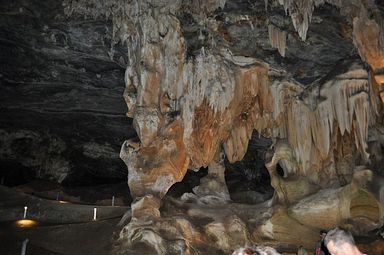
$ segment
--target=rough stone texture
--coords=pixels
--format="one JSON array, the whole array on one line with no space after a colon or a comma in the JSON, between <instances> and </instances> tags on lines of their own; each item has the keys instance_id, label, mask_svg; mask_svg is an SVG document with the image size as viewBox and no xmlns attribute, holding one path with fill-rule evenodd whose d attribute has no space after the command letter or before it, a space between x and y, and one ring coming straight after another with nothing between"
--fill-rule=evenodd
<instances>
[{"instance_id":1,"label":"rough stone texture","mask_svg":"<svg viewBox=\"0 0 384 255\"><path fill-rule=\"evenodd\" d=\"M73 18L88 17L92 20L108 19L112 21L112 40L126 46L128 57L126 62L124 98L138 138L125 141L121 147L120 156L128 166L129 178L128 182L135 200L132 204L132 219L121 232L113 253L120 254L197 254L201 253L226 254L241 245L261 242L272 245L281 250L286 247L294 251L300 243L311 249L320 228L343 225L349 228L357 235L366 236L382 227L384 214L381 183L383 147L381 85L383 32L381 10L374 1L321 0L273 1L154 1L148 0L134 1L65 0L65 14ZM223 154L230 164L243 159L254 130L273 142L264 157L274 192L272 199L256 205L231 204L224 173ZM188 169L196 170L208 166L208 173L193 190L174 202L165 196L174 183L181 181ZM88 140L82 147L88 156L112 155L108 147ZM324 217L314 218L332 209L334 213L330 219ZM368 167L355 168L363 164Z\"/></svg>"},{"instance_id":2,"label":"rough stone texture","mask_svg":"<svg viewBox=\"0 0 384 255\"><path fill-rule=\"evenodd\" d=\"M369 130L380 124L381 107L378 90L372 76L380 65L380 17L368 18L367 14L376 13L378 9L374 3L338 1L312 1L257 1L253 3L242 1L207 2L193 1L185 3L177 1L133 1L131 5L116 5L108 1L101 3L95 0L87 4L83 2L68 2L68 12L96 16L113 16L115 30L119 30L118 39L127 44L130 58L126 72L126 88L124 96L140 141L137 146L128 146L133 143L126 140L120 153L129 170L129 184L137 201L133 203L132 214L136 217L122 230L115 253L120 254L142 249L159 254L194 254L210 245L218 249L212 253L228 253L234 244L269 240L275 247L281 243L297 245L303 232L308 236L306 247L315 241L315 234L320 227L332 227L328 224L349 226L356 234L363 235L382 225L383 210L376 190L366 190L368 200L361 199L358 192L372 182L372 170L352 170L360 163L369 164L371 159L368 150ZM270 157L266 161L275 195L269 202L254 208L268 208L268 214L255 220L244 216L241 206L229 204L223 176L223 166L218 167L218 155L223 152L230 163L244 158L254 128L260 134L273 140ZM208 173L194 190L194 194L184 194L180 203L172 210L162 209L160 201L171 185L185 175L187 168L194 169L208 166ZM181 218L190 224L187 229L198 229L198 234L191 234L177 224L172 214L179 211L187 202L192 203ZM319 220L314 225L312 209L318 214L329 208L335 209L334 219L328 222ZM224 212L219 215L211 213L224 208L234 210L230 217ZM214 222L196 222L188 217L209 218ZM169 132L175 125L179 133L170 139ZM203 248L199 246L199 242L207 238L211 241ZM313 204L324 199L324 191L330 192L325 203ZM170 159L164 146L171 139L167 147L175 157ZM357 54L370 66L370 71L365 69ZM362 218L362 211L376 211ZM369 25L369 29L363 31L361 22ZM372 44L367 43L364 36L374 39ZM380 135L373 138L374 143L380 143ZM180 146L177 153L172 144ZM255 228L254 221L262 226ZM333 6L341 8L339 13Z\"/></svg>"},{"instance_id":3,"label":"rough stone texture","mask_svg":"<svg viewBox=\"0 0 384 255\"><path fill-rule=\"evenodd\" d=\"M129 170L128 183L133 197L141 197L149 193L151 193L161 198L165 195L170 187L176 182L180 182L185 175L184 168L186 171L189 162L186 153L184 144L181 142L182 138L182 130L180 122L174 122L162 131L160 136L153 140L150 145L132 153L127 148L127 142L124 143L120 154L125 163L129 166Z\"/></svg>"},{"instance_id":4,"label":"rough stone texture","mask_svg":"<svg viewBox=\"0 0 384 255\"><path fill-rule=\"evenodd\" d=\"M23 166L37 177L48 178L71 185L101 183L126 178L126 170L119 157L119 148L125 136L134 136L129 119L125 117L126 108L122 96L124 88L124 72L127 59L126 52L121 46L112 47L112 23L103 19L96 20L79 17L68 19L64 14L62 1L27 1L4 1L1 6L0 29L0 129L1 136L0 152L1 170L6 182L12 183L13 173Z\"/></svg>"}]
</instances>

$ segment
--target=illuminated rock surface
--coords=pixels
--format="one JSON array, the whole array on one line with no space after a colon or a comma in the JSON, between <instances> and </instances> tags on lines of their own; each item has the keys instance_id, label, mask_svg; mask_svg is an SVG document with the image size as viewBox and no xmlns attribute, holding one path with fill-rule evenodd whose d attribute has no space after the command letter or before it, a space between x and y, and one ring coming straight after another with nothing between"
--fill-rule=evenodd
<instances>
[{"instance_id":1,"label":"illuminated rock surface","mask_svg":"<svg viewBox=\"0 0 384 255\"><path fill-rule=\"evenodd\" d=\"M110 98L120 94L124 97L136 136L129 124L115 118L111 130L106 126L101 143L94 140L94 130L88 135L93 139L74 139L74 143L94 165L116 156L116 149L109 140L115 134L126 134L126 141L121 143L120 157L128 167L128 184L132 195L131 214L114 245L113 254L228 254L242 245L261 243L273 246L282 251L294 251L300 244L311 250L320 229L341 225L350 229L354 235L380 240L384 216L383 177L384 149L382 76L384 72L383 5L374 1L321 0L235 1L160 1L64 0L60 19L78 20L98 23L107 20L106 31L110 57L91 53L108 62L121 73L102 83L113 88L95 89L96 96ZM56 168L42 168L44 174L60 181L65 180L76 164L65 157L68 146L65 136L54 140L57 147L37 150L33 159L23 157L26 167L38 167L44 152L56 156ZM19 153L12 144L24 131L36 141L43 139L37 131L12 130L15 120L3 131L1 153L3 159L15 157ZM269 176L260 178L271 183L273 198L267 188L261 191L242 189L231 177L236 170L253 180L264 172ZM167 196L192 171L201 171L204 167L207 173L190 189L175 197ZM28 108L19 101L4 98L4 108L25 113ZM100 100L99 110L121 113L121 106L111 99L110 103ZM249 170L242 168L248 160L250 151L258 155L260 167ZM83 96L78 107L92 108L92 99ZM3 89L9 91L9 72L2 76L8 83ZM112 166L98 174L102 176L114 171ZM94 79L77 81L78 85L93 83ZM103 114L102 121L109 123L110 114ZM112 84L125 81L125 89ZM123 77L121 67L115 67L116 61L126 69ZM82 32L81 40L93 40ZM67 37L71 35L73 26L69 26ZM46 101L37 108L50 106ZM78 96L69 96L68 101ZM244 165L235 165L239 160Z\"/></svg>"}]
</instances>

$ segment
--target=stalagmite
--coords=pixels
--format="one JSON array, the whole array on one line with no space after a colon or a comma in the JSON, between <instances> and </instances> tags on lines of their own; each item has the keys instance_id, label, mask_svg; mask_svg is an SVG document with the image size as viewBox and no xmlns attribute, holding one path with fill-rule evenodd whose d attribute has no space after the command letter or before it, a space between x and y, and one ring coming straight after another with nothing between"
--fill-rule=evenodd
<instances>
[{"instance_id":1,"label":"stalagmite","mask_svg":"<svg viewBox=\"0 0 384 255\"><path fill-rule=\"evenodd\" d=\"M218 204L229 203L230 199L229 193L226 185L224 172L225 174L224 159L224 154L221 153L219 158L211 162L208 168L208 174L200 180L200 184L193 189L194 193L196 196L196 200L200 203L212 205ZM191 199L191 196L188 196L188 199Z\"/></svg>"},{"instance_id":2,"label":"stalagmite","mask_svg":"<svg viewBox=\"0 0 384 255\"><path fill-rule=\"evenodd\" d=\"M314 239L317 228L350 222L361 223L358 209L349 215L348 201L356 207L362 203L358 194L369 181L369 170L355 173L352 168L361 154L363 163L369 161L368 147L369 127L374 125L377 112L372 97L376 96L368 83L369 75L360 62L346 64L341 68L335 67L329 75L305 86L283 71L278 75L275 67L253 57L236 55L226 43L216 44L218 21L208 17L218 8L224 8L226 1L136 1L130 4L124 2L114 5L108 1L101 3L95 0L84 7L84 3L74 2L66 10L86 15L113 17L115 38L127 44L130 58L125 75L126 88L124 96L139 142L125 141L119 155L128 167L128 182L132 197L132 220L121 232L115 254L120 254L141 247L149 254L197 254L202 244L227 253L238 243L269 240L273 243L292 242L289 229L295 238L304 233ZM275 193L274 198L260 205L248 207L231 203L225 179L224 155L230 163L242 160L247 150L254 129L274 142L268 152L274 154L266 165ZM278 0L290 17L300 39L305 40L315 7L325 3L340 6L342 1L306 0ZM188 169L197 169L208 166L208 173L190 193L186 193L176 202L166 196L171 186L182 180ZM197 23L196 37L201 34L198 47L191 50L184 36L183 25L178 16L184 7L190 11L190 19ZM271 23L267 28L271 47L277 48L281 56L285 56L287 34ZM317 212L323 213L332 209L334 213L329 223L313 223L313 211L303 209L322 199L330 203L327 207L323 202ZM374 204L375 212L371 219L364 219L371 226L360 230L363 234L374 226L378 226L379 216L384 216L381 208L372 197L369 206ZM373 67L370 50L358 45L360 54ZM354 20L355 44L363 44L358 21ZM342 212L333 209L339 202L343 205ZM202 32L202 27L207 28L209 37ZM345 190L358 197L347 197ZM370 196L372 191L364 191Z\"/></svg>"},{"instance_id":3,"label":"stalagmite","mask_svg":"<svg viewBox=\"0 0 384 255\"><path fill-rule=\"evenodd\" d=\"M282 31L277 27L272 24L269 24L268 26L269 38L270 43L272 47L277 48L281 56L285 57L286 39L286 33L283 31Z\"/></svg>"}]
</instances>

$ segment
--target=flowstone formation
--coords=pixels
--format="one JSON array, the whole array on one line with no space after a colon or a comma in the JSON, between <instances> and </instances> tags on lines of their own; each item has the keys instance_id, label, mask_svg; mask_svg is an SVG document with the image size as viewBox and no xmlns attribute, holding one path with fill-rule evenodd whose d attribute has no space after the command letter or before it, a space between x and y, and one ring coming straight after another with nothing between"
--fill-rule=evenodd
<instances>
[{"instance_id":1,"label":"flowstone formation","mask_svg":"<svg viewBox=\"0 0 384 255\"><path fill-rule=\"evenodd\" d=\"M122 229L113 252L117 254L228 254L236 248L247 244L260 243L271 245L282 251L295 251L300 244L311 250L319 229L343 225L359 236L369 236L383 226L384 206L382 169L384 137L382 118L383 97L382 76L384 66L382 8L373 1L318 1L314 0L241 2L231 1L149 1L66 1L67 14L109 18L113 20L115 40L127 45L129 60L125 77L126 86L124 97L139 140L126 140L122 146L120 156L129 168L128 182L133 199L130 222ZM233 204L226 184L224 158L233 163L244 158L253 130L274 141L265 159L275 193L272 199L256 205ZM188 169L197 170L206 166L209 172L192 191L176 199L165 196L172 185L182 180ZM327 22L333 22L342 43L333 45L322 41L326 36L311 30L311 21L316 29ZM240 35L238 31L245 31L247 36L257 35L255 41ZM301 60L316 51L318 59ZM328 54L332 47L339 49L336 53ZM316 8L323 10L316 15Z\"/></svg>"}]
</instances>

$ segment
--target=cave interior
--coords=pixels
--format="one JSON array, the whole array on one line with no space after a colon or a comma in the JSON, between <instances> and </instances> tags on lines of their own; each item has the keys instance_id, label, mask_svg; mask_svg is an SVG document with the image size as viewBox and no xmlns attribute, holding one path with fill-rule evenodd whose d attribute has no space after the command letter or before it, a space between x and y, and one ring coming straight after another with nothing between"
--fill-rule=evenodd
<instances>
[{"instance_id":1,"label":"cave interior","mask_svg":"<svg viewBox=\"0 0 384 255\"><path fill-rule=\"evenodd\" d=\"M384 255L384 1L378 0L48 0L4 0L0 5L0 254L59 255L124 255L147 254L167 255L230 254L239 247L257 245L270 246L281 254L297 254L299 248L312 255L320 231L340 226L351 232L360 250L370 255Z\"/></svg>"}]
</instances>

